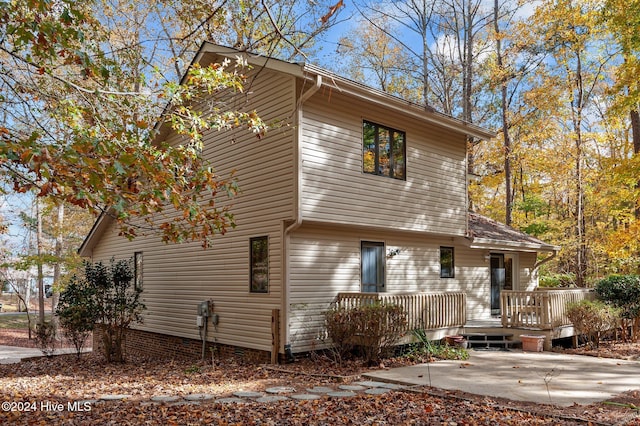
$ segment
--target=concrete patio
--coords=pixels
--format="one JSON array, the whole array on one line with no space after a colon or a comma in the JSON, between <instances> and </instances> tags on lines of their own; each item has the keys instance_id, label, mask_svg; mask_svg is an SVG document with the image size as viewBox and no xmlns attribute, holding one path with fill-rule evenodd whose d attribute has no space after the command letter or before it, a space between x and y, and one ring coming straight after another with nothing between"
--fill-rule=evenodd
<instances>
[{"instance_id":1,"label":"concrete patio","mask_svg":"<svg viewBox=\"0 0 640 426\"><path fill-rule=\"evenodd\" d=\"M451 390L459 390L474 394L547 404L566 406L574 404L588 404L609 399L616 395L629 390L640 389L640 362L572 355L549 352L524 352L519 350L503 351L479 351L471 350L469 359L465 361L441 361L368 373L364 376L370 379L412 386L419 385Z\"/></svg>"}]
</instances>

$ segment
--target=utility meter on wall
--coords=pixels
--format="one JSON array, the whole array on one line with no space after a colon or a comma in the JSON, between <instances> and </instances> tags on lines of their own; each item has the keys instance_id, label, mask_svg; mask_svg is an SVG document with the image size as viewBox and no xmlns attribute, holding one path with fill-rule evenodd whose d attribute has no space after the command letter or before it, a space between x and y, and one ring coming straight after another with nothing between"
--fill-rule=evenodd
<instances>
[{"instance_id":1,"label":"utility meter on wall","mask_svg":"<svg viewBox=\"0 0 640 426\"><path fill-rule=\"evenodd\" d=\"M198 314L199 316L208 317L209 315L209 302L207 301L202 301L204 302L200 302L198 306Z\"/></svg>"}]
</instances>

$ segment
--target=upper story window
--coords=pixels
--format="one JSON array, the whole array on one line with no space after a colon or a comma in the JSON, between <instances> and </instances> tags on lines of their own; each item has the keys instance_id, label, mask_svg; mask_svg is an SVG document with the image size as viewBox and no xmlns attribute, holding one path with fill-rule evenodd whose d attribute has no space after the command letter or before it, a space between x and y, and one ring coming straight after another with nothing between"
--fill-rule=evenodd
<instances>
[{"instance_id":1,"label":"upper story window","mask_svg":"<svg viewBox=\"0 0 640 426\"><path fill-rule=\"evenodd\" d=\"M363 125L363 172L403 180L406 178L406 137L405 132L400 131L384 126L370 122L364 120Z\"/></svg>"}]
</instances>

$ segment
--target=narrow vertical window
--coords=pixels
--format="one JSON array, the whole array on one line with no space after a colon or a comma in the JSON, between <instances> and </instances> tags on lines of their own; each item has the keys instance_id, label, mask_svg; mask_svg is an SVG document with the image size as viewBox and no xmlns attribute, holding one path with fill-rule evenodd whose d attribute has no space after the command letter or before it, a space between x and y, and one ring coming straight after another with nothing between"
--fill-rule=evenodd
<instances>
[{"instance_id":1,"label":"narrow vertical window","mask_svg":"<svg viewBox=\"0 0 640 426\"><path fill-rule=\"evenodd\" d=\"M134 252L134 280L135 288L139 290L143 290L143 252Z\"/></svg>"},{"instance_id":2,"label":"narrow vertical window","mask_svg":"<svg viewBox=\"0 0 640 426\"><path fill-rule=\"evenodd\" d=\"M385 285L385 247L383 242L371 242L363 241L361 244L361 270L362 292L380 292L384 291Z\"/></svg>"},{"instance_id":3,"label":"narrow vertical window","mask_svg":"<svg viewBox=\"0 0 640 426\"><path fill-rule=\"evenodd\" d=\"M250 292L259 293L268 293L268 283L269 279L268 266L268 236L250 238Z\"/></svg>"},{"instance_id":4,"label":"narrow vertical window","mask_svg":"<svg viewBox=\"0 0 640 426\"><path fill-rule=\"evenodd\" d=\"M454 247L440 247L440 278L454 278Z\"/></svg>"},{"instance_id":5,"label":"narrow vertical window","mask_svg":"<svg viewBox=\"0 0 640 426\"><path fill-rule=\"evenodd\" d=\"M370 122L363 121L363 172L402 180L405 180L406 168L405 160L406 156L406 137L404 132Z\"/></svg>"}]
</instances>

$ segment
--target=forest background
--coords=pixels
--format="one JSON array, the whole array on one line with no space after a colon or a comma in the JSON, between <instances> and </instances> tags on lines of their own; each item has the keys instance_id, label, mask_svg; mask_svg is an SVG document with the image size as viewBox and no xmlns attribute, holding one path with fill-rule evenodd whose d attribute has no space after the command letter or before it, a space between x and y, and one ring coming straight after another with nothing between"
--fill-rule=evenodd
<instances>
[{"instance_id":1,"label":"forest background","mask_svg":"<svg viewBox=\"0 0 640 426\"><path fill-rule=\"evenodd\" d=\"M497 132L493 141L469 141L470 208L563 248L553 261L545 264L542 274L549 282L555 277L581 287L611 273L638 273L640 268L640 59L640 0L355 0L289 0L149 1L114 0L4 0L0 2L0 151L3 281L9 283L36 267L40 285L48 267L58 289L79 262L75 252L98 214L107 211L118 219L124 237L156 232L165 242L199 241L206 247L233 224L233 212L197 202L194 193L236 194L234 176L220 176L199 156L202 131L243 127L260 138L270 127L259 119L259 111L239 111L221 101L202 116L189 107L213 93L224 94L244 86L243 63L230 63L204 69L188 67L203 40L285 60L310 62L367 85ZM168 125L191 141L181 148L153 144L158 125Z\"/></svg>"}]
</instances>

